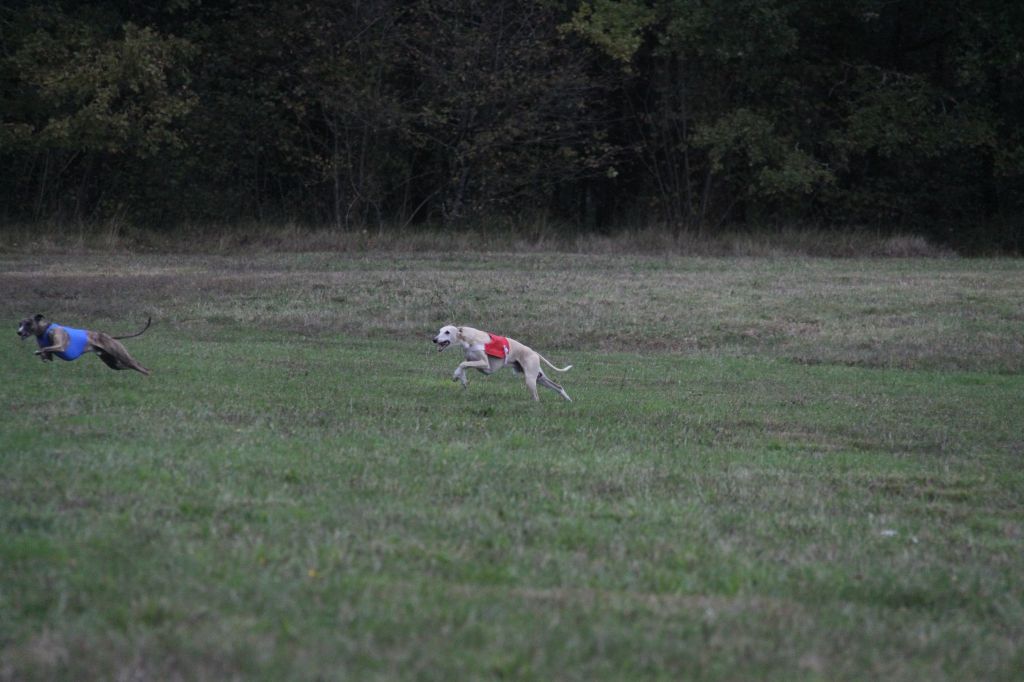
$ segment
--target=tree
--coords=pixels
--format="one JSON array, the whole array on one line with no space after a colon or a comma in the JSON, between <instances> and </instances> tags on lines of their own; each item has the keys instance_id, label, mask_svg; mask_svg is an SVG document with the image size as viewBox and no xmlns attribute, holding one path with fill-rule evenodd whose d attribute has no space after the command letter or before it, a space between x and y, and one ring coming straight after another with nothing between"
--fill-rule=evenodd
<instances>
[{"instance_id":1,"label":"tree","mask_svg":"<svg viewBox=\"0 0 1024 682\"><path fill-rule=\"evenodd\" d=\"M0 153L16 184L6 190L15 197L33 196L31 215L36 218L57 214L81 219L101 202L118 203L132 197L107 192L100 178L183 143L177 123L194 107L195 96L189 87L188 61L195 53L188 41L162 34L150 28L110 18L99 22L84 6L68 12L58 4L26 7L5 17L5 33L11 36L0 70L8 84L1 104L5 116L0 137Z\"/></svg>"},{"instance_id":2,"label":"tree","mask_svg":"<svg viewBox=\"0 0 1024 682\"><path fill-rule=\"evenodd\" d=\"M0 198L6 218L104 218L120 215L170 225L184 221L280 219L327 223L339 227L514 218L547 212L590 229L638 219L654 220L682 229L709 229L735 222L819 221L837 225L907 224L963 241L983 224L1006 224L1006 241L1024 238L1018 219L1024 208L1024 5L991 0L853 0L844 4L788 0L339 0L299 4L272 0L182 0L153 4L106 0L43 2L16 0L0 8L0 164Z\"/></svg>"},{"instance_id":3,"label":"tree","mask_svg":"<svg viewBox=\"0 0 1024 682\"><path fill-rule=\"evenodd\" d=\"M544 208L562 188L610 173L614 149L605 140L604 86L588 74L586 55L558 29L569 16L558 4L541 0L502 0L497 2L445 0L422 0L412 5L404 21L403 48L405 70L408 75L409 139L417 151L417 165L430 195L437 198L429 203L447 223L492 212L508 212L523 204Z\"/></svg>"}]
</instances>

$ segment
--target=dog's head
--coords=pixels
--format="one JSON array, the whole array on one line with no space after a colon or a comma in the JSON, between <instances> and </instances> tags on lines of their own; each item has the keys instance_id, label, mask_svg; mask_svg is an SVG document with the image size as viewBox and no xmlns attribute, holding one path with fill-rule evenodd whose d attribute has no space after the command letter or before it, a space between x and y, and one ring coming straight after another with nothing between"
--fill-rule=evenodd
<instances>
[{"instance_id":1,"label":"dog's head","mask_svg":"<svg viewBox=\"0 0 1024 682\"><path fill-rule=\"evenodd\" d=\"M36 316L23 318L19 324L17 333L22 340L32 336L37 336L43 333L50 324L42 314L36 314Z\"/></svg>"},{"instance_id":2,"label":"dog's head","mask_svg":"<svg viewBox=\"0 0 1024 682\"><path fill-rule=\"evenodd\" d=\"M438 334L433 339L433 343L437 345L439 352L444 350L452 343L460 339L461 331L458 327L451 325L446 325L440 329Z\"/></svg>"}]
</instances>

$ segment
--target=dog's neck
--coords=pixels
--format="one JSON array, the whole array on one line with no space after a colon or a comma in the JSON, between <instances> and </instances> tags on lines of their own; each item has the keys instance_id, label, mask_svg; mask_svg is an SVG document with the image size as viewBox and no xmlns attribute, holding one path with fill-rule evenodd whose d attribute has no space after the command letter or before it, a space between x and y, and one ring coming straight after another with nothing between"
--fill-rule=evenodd
<instances>
[{"instance_id":1,"label":"dog's neck","mask_svg":"<svg viewBox=\"0 0 1024 682\"><path fill-rule=\"evenodd\" d=\"M47 322L46 326L37 334L37 338L45 338L49 330L53 323L51 322Z\"/></svg>"}]
</instances>

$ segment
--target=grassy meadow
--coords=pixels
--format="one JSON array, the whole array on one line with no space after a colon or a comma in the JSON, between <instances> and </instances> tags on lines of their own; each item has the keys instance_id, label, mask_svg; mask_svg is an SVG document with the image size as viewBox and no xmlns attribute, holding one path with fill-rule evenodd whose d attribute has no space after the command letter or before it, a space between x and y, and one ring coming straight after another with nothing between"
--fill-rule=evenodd
<instances>
[{"instance_id":1,"label":"grassy meadow","mask_svg":"<svg viewBox=\"0 0 1024 682\"><path fill-rule=\"evenodd\" d=\"M398 679L1019 680L1024 666L1024 264L1020 260L745 258L522 252L193 253L23 249L0 252L0 306L10 334L0 351L6 385L0 403L0 680L166 679ZM467 391L450 380L459 350L436 353L429 337L449 321L511 335L574 370L557 376L575 402L541 388L541 403L532 403L520 377L471 375ZM154 375L110 371L96 358L42 364L14 334L19 318L37 311L69 325L130 334L152 314L153 328L125 345Z\"/></svg>"}]
</instances>

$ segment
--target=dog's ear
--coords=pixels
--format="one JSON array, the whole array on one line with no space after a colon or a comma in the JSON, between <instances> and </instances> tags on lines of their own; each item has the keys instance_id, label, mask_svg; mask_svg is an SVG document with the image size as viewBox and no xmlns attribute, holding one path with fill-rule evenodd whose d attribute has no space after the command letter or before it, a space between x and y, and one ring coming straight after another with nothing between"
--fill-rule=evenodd
<instances>
[{"instance_id":1,"label":"dog's ear","mask_svg":"<svg viewBox=\"0 0 1024 682\"><path fill-rule=\"evenodd\" d=\"M457 331L459 336L463 336L463 328L461 327L457 327Z\"/></svg>"},{"instance_id":2,"label":"dog's ear","mask_svg":"<svg viewBox=\"0 0 1024 682\"><path fill-rule=\"evenodd\" d=\"M36 314L32 319L36 322L42 321L40 320L44 319L44 315L40 314Z\"/></svg>"}]
</instances>

